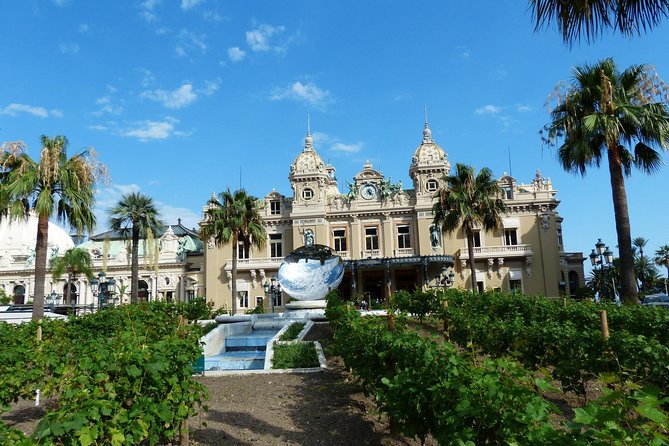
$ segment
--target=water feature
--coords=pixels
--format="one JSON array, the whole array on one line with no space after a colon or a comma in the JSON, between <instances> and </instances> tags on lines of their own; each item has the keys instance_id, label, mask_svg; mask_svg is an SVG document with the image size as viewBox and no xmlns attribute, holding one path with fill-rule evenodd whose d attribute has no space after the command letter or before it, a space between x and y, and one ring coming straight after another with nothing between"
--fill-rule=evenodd
<instances>
[{"instance_id":1,"label":"water feature","mask_svg":"<svg viewBox=\"0 0 669 446\"><path fill-rule=\"evenodd\" d=\"M276 335L280 329L276 328L263 329L251 329L244 332L232 334L225 337L222 348L218 354L214 355L205 356L205 371L234 370L258 370L264 368L267 345Z\"/></svg>"}]
</instances>

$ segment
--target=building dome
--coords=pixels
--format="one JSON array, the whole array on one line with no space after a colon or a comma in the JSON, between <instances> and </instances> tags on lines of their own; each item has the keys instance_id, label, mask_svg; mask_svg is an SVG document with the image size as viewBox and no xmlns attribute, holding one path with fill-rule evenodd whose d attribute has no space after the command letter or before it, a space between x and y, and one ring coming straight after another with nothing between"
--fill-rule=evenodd
<instances>
[{"instance_id":1,"label":"building dome","mask_svg":"<svg viewBox=\"0 0 669 446\"><path fill-rule=\"evenodd\" d=\"M0 222L0 266L8 266L7 263L20 262L30 258L35 248L37 231L38 219L35 215L31 213L27 220L16 220L12 221L8 218L3 218ZM64 229L49 221L48 232L48 242L51 252L46 256L57 255L62 255L65 251L74 247L74 243L72 239Z\"/></svg>"},{"instance_id":2,"label":"building dome","mask_svg":"<svg viewBox=\"0 0 669 446\"><path fill-rule=\"evenodd\" d=\"M291 174L299 174L322 173L325 171L325 165L323 161L313 148L313 140L310 133L308 132L306 137L304 150L297 156L291 166Z\"/></svg>"},{"instance_id":3,"label":"building dome","mask_svg":"<svg viewBox=\"0 0 669 446\"><path fill-rule=\"evenodd\" d=\"M419 147L415 150L414 155L412 160L412 164L421 164L426 165L443 163L447 158L443 149L434 142L428 123L426 121L423 133L423 137L422 142Z\"/></svg>"}]
</instances>

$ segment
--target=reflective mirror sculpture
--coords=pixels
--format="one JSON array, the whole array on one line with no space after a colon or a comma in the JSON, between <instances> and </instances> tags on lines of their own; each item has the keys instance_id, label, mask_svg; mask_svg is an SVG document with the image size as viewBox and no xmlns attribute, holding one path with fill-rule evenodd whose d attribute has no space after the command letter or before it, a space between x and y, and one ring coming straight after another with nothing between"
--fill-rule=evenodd
<instances>
[{"instance_id":1,"label":"reflective mirror sculpture","mask_svg":"<svg viewBox=\"0 0 669 446\"><path fill-rule=\"evenodd\" d=\"M278 279L283 291L293 298L301 301L308 300L319 300L324 298L330 290L337 288L343 279L344 271L344 265L341 258L334 253L330 247L317 244L298 248L286 256L278 271Z\"/></svg>"}]
</instances>

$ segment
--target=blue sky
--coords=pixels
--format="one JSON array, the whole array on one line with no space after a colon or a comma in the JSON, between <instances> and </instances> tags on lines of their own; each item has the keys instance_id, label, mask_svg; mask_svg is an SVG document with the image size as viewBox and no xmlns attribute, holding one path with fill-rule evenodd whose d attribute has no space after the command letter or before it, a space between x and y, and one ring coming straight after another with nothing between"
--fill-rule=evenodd
<instances>
[{"instance_id":1,"label":"blue sky","mask_svg":"<svg viewBox=\"0 0 669 446\"><path fill-rule=\"evenodd\" d=\"M588 253L599 237L615 248L616 237L607 169L592 170L583 178L562 172L551 149L543 147L538 133L549 117L544 103L559 81L570 79L571 67L613 56L620 68L639 63L653 64L660 75L669 80L667 23L642 36L628 39L609 33L591 44L565 46L554 28L535 33L527 1L498 0L494 2L398 1L279 2L275 1L157 0L135 1L29 0L0 3L3 26L0 79L0 141L23 140L34 157L38 154L40 134L68 136L71 153L91 145L110 170L111 183L98 192L99 231L106 226L105 210L126 192L137 189L156 199L168 223L178 218L195 227L210 193L241 186L260 197L274 189L290 197L289 166L302 149L309 112L317 152L336 167L341 191L368 159L391 180L411 184L408 173L411 156L420 142L426 105L434 139L445 149L452 164L460 162L479 168L487 166L498 176L510 170L519 182L530 182L538 168L558 188L567 250ZM667 184L668 166L651 178L635 172L627 183L633 236L649 238L648 253L669 242Z\"/></svg>"}]
</instances>

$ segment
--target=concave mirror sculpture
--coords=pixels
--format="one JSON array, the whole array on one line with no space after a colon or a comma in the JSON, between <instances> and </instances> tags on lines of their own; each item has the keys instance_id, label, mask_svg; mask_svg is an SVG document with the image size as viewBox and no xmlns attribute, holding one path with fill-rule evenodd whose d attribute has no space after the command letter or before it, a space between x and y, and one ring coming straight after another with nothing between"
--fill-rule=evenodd
<instances>
[{"instance_id":1,"label":"concave mirror sculpture","mask_svg":"<svg viewBox=\"0 0 669 446\"><path fill-rule=\"evenodd\" d=\"M333 253L331 247L315 244L304 246L296 249L286 256L278 271L278 279L283 291L293 298L301 301L308 300L319 300L324 298L330 290L337 288L343 279L344 271L344 265L341 258Z\"/></svg>"}]
</instances>

